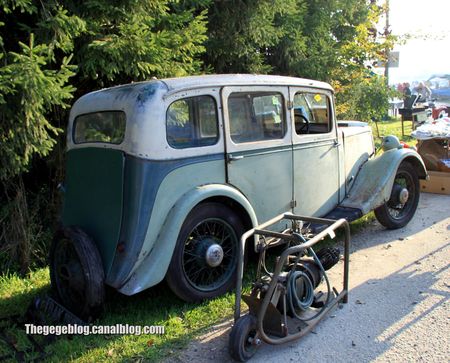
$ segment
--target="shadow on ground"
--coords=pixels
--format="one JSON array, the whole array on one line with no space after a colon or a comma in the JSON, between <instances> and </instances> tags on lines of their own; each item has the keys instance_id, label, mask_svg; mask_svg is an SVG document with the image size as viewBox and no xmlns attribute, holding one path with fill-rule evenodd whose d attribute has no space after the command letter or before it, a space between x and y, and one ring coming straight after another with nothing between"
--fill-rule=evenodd
<instances>
[{"instance_id":1,"label":"shadow on ground","mask_svg":"<svg viewBox=\"0 0 450 363\"><path fill-rule=\"evenodd\" d=\"M302 361L311 362L346 362L350 361L369 362L379 358L392 347L398 337L419 324L430 315L440 315L437 310L445 312L444 305L448 302L450 295L448 288L441 288L436 285L441 277L450 271L450 267L447 263L442 267L433 271L421 271L421 264L433 255L449 251L450 242L445 245L382 279L372 279L350 290L350 302L334 312L314 329L314 334L310 334L301 340L279 346L270 346L263 343L251 361L258 362ZM190 345L189 349L180 356L167 359L166 362L231 362L228 352L228 339L231 323L230 321L205 335L201 339ZM423 348L419 339L411 349L420 352ZM400 360L407 361L415 361L414 356L409 357L405 355ZM433 300L422 307L425 300Z\"/></svg>"}]
</instances>

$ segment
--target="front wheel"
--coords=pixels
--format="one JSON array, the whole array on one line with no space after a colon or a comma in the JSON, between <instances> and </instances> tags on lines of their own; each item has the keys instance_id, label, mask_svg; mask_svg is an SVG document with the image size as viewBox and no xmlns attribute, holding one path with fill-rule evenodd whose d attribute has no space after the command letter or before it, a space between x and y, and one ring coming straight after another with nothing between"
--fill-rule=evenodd
<instances>
[{"instance_id":1,"label":"front wheel","mask_svg":"<svg viewBox=\"0 0 450 363\"><path fill-rule=\"evenodd\" d=\"M166 276L168 284L174 293L182 299L189 302L195 302L221 295L230 290L235 284L239 249L239 240L245 229L241 221L233 210L226 206L218 203L205 203L197 206L190 212L181 228L169 267Z\"/></svg>"},{"instance_id":2,"label":"front wheel","mask_svg":"<svg viewBox=\"0 0 450 363\"><path fill-rule=\"evenodd\" d=\"M396 174L391 194L390 199L382 205L374 210L377 220L384 226L389 229L397 229L407 225L414 215L418 205L420 192L419 179L416 171L411 164L405 162L400 165Z\"/></svg>"}]
</instances>

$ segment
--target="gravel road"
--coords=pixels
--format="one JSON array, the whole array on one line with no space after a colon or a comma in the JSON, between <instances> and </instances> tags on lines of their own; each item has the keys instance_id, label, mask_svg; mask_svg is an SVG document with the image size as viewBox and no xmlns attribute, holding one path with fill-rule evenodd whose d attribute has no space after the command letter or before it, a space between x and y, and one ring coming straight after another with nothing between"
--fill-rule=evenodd
<instances>
[{"instance_id":1,"label":"gravel road","mask_svg":"<svg viewBox=\"0 0 450 363\"><path fill-rule=\"evenodd\" d=\"M450 265L450 196L422 193L416 217L404 228L392 231L386 230L376 222L352 237L352 252L350 260L350 302L333 312L315 328L314 334L310 334L298 341L279 346L262 345L250 362L287 362L291 361L326 362L450 362ZM230 362L227 347L230 321L212 328L209 332L190 344L188 348L176 357L171 358L168 362Z\"/></svg>"}]
</instances>

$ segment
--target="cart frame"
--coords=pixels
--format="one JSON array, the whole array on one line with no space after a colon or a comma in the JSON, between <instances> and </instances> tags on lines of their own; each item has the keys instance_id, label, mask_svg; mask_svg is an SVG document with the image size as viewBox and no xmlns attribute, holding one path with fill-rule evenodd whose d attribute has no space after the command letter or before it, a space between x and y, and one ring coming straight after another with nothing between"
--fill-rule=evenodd
<instances>
[{"instance_id":1,"label":"cart frame","mask_svg":"<svg viewBox=\"0 0 450 363\"><path fill-rule=\"evenodd\" d=\"M340 302L344 303L348 302L349 255L350 237L350 230L348 222L344 219L335 220L295 215L289 212L281 214L266 222L259 225L243 234L240 240L240 252L238 256L238 263L234 320L235 324L241 315L242 284L244 265L244 256L246 241L251 237L257 235L267 237L272 237L279 238L287 242L292 241L298 241L296 236L266 230L264 229L283 220L300 221L329 226L312 238L301 244L296 246L290 247L284 250L278 259L267 292L262 300L261 306L257 315L257 330L260 338L267 343L272 344L281 344L295 340L300 338L312 330L333 307ZM333 287L333 290L337 296L331 299L327 305L317 317L311 321L307 323L305 328L294 334L288 334L286 326L286 336L279 338L275 338L269 337L264 330L263 321L273 294L278 283L278 278L289 255L297 254L311 247L328 235L334 238L334 231L340 228L344 228L345 233L344 246L344 260L343 289L338 293Z\"/></svg>"}]
</instances>

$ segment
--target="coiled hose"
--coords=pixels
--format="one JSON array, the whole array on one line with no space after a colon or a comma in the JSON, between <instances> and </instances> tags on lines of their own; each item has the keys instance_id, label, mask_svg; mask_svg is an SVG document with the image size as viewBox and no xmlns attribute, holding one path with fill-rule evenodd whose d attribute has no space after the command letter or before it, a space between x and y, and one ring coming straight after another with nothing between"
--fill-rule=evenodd
<instances>
[{"instance_id":1,"label":"coiled hose","mask_svg":"<svg viewBox=\"0 0 450 363\"><path fill-rule=\"evenodd\" d=\"M313 302L314 298L314 288L313 284L311 280L306 272L297 270L290 273L287 282L287 298L290 305L292 311L295 311L294 307L303 311L307 310ZM304 289L302 298L297 295L297 280L302 279Z\"/></svg>"},{"instance_id":2,"label":"coiled hose","mask_svg":"<svg viewBox=\"0 0 450 363\"><path fill-rule=\"evenodd\" d=\"M304 271L295 270L290 272L287 279L287 301L293 315L298 319L304 321L308 321L313 319L320 315L330 302L331 294L331 286L327 275L319 259L312 248L307 248L313 257L315 262L319 267L325 279L327 287L327 300L321 309L314 315L308 318L304 318L297 314L296 310L306 311L310 307L314 300L314 285L307 273ZM302 296L298 296L296 287L298 279L302 278L304 288Z\"/></svg>"}]
</instances>

